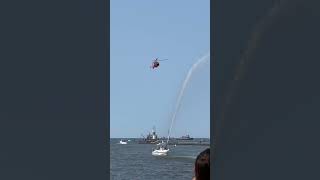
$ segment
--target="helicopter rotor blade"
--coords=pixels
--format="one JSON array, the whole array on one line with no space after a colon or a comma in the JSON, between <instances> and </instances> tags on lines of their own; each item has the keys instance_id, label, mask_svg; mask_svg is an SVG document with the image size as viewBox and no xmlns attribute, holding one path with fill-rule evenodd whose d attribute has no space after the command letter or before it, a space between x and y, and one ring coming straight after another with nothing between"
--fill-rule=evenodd
<instances>
[{"instance_id":1,"label":"helicopter rotor blade","mask_svg":"<svg viewBox=\"0 0 320 180\"><path fill-rule=\"evenodd\" d=\"M165 61L169 59L163 59L161 60L157 60L160 61Z\"/></svg>"}]
</instances>

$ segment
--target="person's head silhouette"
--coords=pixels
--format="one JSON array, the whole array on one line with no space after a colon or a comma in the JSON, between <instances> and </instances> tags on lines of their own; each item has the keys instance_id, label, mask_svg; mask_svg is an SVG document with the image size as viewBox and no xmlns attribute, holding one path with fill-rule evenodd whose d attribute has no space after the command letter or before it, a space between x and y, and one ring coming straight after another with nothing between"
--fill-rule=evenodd
<instances>
[{"instance_id":1,"label":"person's head silhouette","mask_svg":"<svg viewBox=\"0 0 320 180\"><path fill-rule=\"evenodd\" d=\"M195 163L194 169L195 177L194 179L197 180L209 180L210 178L210 149L208 148L200 153L197 157Z\"/></svg>"}]
</instances>

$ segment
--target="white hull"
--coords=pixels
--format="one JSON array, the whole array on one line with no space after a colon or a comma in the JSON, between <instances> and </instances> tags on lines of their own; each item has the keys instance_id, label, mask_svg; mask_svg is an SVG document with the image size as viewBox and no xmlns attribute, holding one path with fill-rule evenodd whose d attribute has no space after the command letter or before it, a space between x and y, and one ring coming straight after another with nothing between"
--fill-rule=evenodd
<instances>
[{"instance_id":1,"label":"white hull","mask_svg":"<svg viewBox=\"0 0 320 180\"><path fill-rule=\"evenodd\" d=\"M168 153L169 149L165 149L167 150L154 150L152 153L152 155L157 156L166 156Z\"/></svg>"},{"instance_id":2,"label":"white hull","mask_svg":"<svg viewBox=\"0 0 320 180\"><path fill-rule=\"evenodd\" d=\"M120 141L120 144L127 144L127 142Z\"/></svg>"}]
</instances>

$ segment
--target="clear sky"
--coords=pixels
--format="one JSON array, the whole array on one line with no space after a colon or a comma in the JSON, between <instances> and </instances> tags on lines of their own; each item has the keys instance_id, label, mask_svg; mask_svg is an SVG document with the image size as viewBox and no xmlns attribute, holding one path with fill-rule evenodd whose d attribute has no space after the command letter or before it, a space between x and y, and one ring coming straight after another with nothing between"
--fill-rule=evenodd
<instances>
[{"instance_id":1,"label":"clear sky","mask_svg":"<svg viewBox=\"0 0 320 180\"><path fill-rule=\"evenodd\" d=\"M210 0L111 0L110 41L110 118L110 138L121 137L141 137L141 134L145 135L155 126L158 134L166 137L169 128L171 119L182 83L190 68L199 58L210 51ZM193 137L209 137L210 133L210 66L209 62L197 69L192 77L182 100L182 105L178 113L172 132L172 136L180 136L188 134ZM156 57L170 60L160 62L160 67L156 70L149 69L152 61Z\"/></svg>"}]
</instances>

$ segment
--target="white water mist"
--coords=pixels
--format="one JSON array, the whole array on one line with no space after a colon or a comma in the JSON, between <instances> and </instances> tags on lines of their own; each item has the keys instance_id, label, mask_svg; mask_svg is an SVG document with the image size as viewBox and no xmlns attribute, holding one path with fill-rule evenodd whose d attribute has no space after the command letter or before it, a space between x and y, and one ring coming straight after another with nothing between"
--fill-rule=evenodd
<instances>
[{"instance_id":1,"label":"white water mist","mask_svg":"<svg viewBox=\"0 0 320 180\"><path fill-rule=\"evenodd\" d=\"M189 70L187 75L183 82L182 86L179 93L175 108L175 110L171 119L171 123L168 134L167 144L168 144L172 128L174 120L175 120L177 113L181 105L181 101L186 87L187 87L189 81L192 76L194 71L203 63L207 62L210 58L210 52L205 55L197 60L192 66Z\"/></svg>"}]
</instances>

